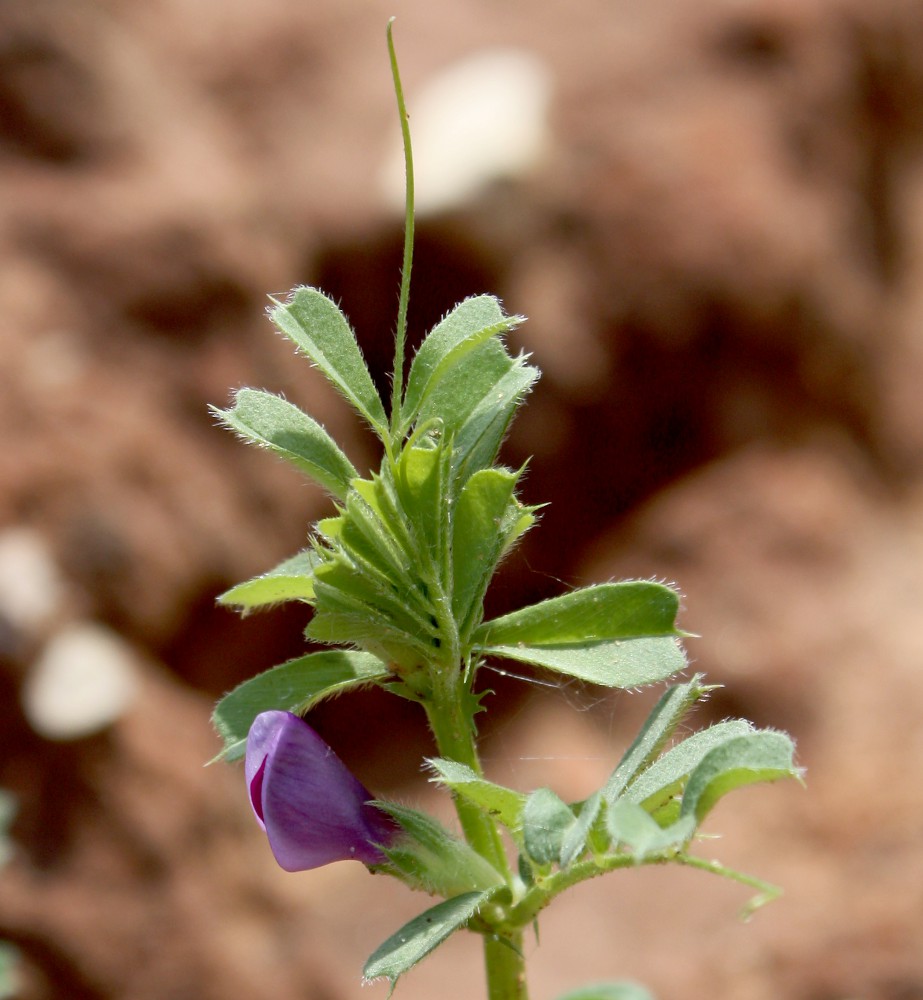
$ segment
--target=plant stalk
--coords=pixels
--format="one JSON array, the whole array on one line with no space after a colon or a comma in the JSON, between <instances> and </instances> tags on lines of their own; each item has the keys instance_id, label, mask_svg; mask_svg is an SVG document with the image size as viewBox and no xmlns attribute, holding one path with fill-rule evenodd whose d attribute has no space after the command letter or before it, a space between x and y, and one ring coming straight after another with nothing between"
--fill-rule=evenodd
<instances>
[{"instance_id":1,"label":"plant stalk","mask_svg":"<svg viewBox=\"0 0 923 1000\"><path fill-rule=\"evenodd\" d=\"M522 932L506 937L491 935L485 937L484 951L489 1000L528 1000L528 991L526 979L525 962L522 950Z\"/></svg>"},{"instance_id":2,"label":"plant stalk","mask_svg":"<svg viewBox=\"0 0 923 1000\"><path fill-rule=\"evenodd\" d=\"M468 701L460 669L450 670L435 665L432 673L434 688L431 698L424 703L429 723L440 756L466 765L479 775L483 774L474 739L475 730L473 720L464 709ZM509 863L496 824L478 808L459 796L454 796L455 806L465 838L472 848L492 864L506 880L510 877Z\"/></svg>"},{"instance_id":3,"label":"plant stalk","mask_svg":"<svg viewBox=\"0 0 923 1000\"><path fill-rule=\"evenodd\" d=\"M465 709L470 702L460 668L453 671L442 668L432 672L439 686L425 705L429 721L440 755L468 766L479 775L483 773L476 747L474 722ZM522 949L522 931L517 929L500 933L485 933L484 938L484 956L489 1000L528 1000L525 965ZM511 876L508 859L496 824L479 809L459 796L455 796L455 807L466 839L470 846L489 861L508 882Z\"/></svg>"},{"instance_id":4,"label":"plant stalk","mask_svg":"<svg viewBox=\"0 0 923 1000\"><path fill-rule=\"evenodd\" d=\"M431 674L435 681L433 696L424 702L428 718L440 755L466 765L480 775L482 770L476 748L473 715L470 707L473 703L462 670L457 666L432 663ZM393 40L392 17L387 26L387 41L403 140L406 182L404 246L393 372L390 440L385 445L394 444L401 427L405 344L414 237L414 180L412 150L408 119ZM528 1000L521 930L500 934L486 934L484 938L485 965L489 1000ZM455 806L466 841L508 881L512 875L497 825L477 807L456 796Z\"/></svg>"}]
</instances>

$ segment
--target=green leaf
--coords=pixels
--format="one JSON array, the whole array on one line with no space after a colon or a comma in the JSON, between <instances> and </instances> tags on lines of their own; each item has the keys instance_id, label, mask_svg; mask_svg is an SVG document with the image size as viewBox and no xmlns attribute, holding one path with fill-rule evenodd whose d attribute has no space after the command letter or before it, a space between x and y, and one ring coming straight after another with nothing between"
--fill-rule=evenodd
<instances>
[{"instance_id":1,"label":"green leaf","mask_svg":"<svg viewBox=\"0 0 923 1000\"><path fill-rule=\"evenodd\" d=\"M403 599L413 603L429 617L432 610L420 588L420 561L415 534L401 499L397 496L387 463L384 476L354 480L345 511L331 524L329 518L317 524L318 530L351 561L376 575L381 583Z\"/></svg>"},{"instance_id":2,"label":"green leaf","mask_svg":"<svg viewBox=\"0 0 923 1000\"><path fill-rule=\"evenodd\" d=\"M409 373L403 408L403 422L405 430L414 420L425 398L439 382L443 374L485 340L508 331L522 321L522 317L505 315L497 299L487 294L467 299L455 307L425 338L413 360Z\"/></svg>"},{"instance_id":3,"label":"green leaf","mask_svg":"<svg viewBox=\"0 0 923 1000\"><path fill-rule=\"evenodd\" d=\"M423 555L424 544L421 540L423 533L422 526L412 521L408 513L409 502L401 497L394 479L394 469L389 462L384 462L380 475L373 475L372 479L374 502L372 506L402 551L410 555L411 560L416 566Z\"/></svg>"},{"instance_id":4,"label":"green leaf","mask_svg":"<svg viewBox=\"0 0 923 1000\"><path fill-rule=\"evenodd\" d=\"M628 581L591 586L531 605L484 624L476 631L473 639L482 646L512 645L522 643L529 645L561 645L608 640L681 635L674 624L680 602L677 593L664 585L646 581Z\"/></svg>"},{"instance_id":5,"label":"green leaf","mask_svg":"<svg viewBox=\"0 0 923 1000\"><path fill-rule=\"evenodd\" d=\"M393 984L403 974L424 958L455 931L464 927L496 890L491 889L479 892L469 892L440 903L416 917L389 938L370 956L363 970L363 975L367 982L384 977Z\"/></svg>"},{"instance_id":6,"label":"green leaf","mask_svg":"<svg viewBox=\"0 0 923 1000\"><path fill-rule=\"evenodd\" d=\"M415 576L411 569L410 557L401 547L398 541L377 512L355 488L349 494L340 530L339 541L343 547L376 569L389 584L411 591L415 589ZM362 485L374 488L374 484L366 481Z\"/></svg>"},{"instance_id":7,"label":"green leaf","mask_svg":"<svg viewBox=\"0 0 923 1000\"><path fill-rule=\"evenodd\" d=\"M285 303L276 303L269 316L281 332L287 335L371 425L383 440L387 435L387 421L383 406L362 356L354 334L342 312L333 301L317 289L306 287L295 288Z\"/></svg>"},{"instance_id":8,"label":"green leaf","mask_svg":"<svg viewBox=\"0 0 923 1000\"><path fill-rule=\"evenodd\" d=\"M421 648L430 649L437 632L427 607L421 608L422 600L414 600L415 590L402 586L396 586L374 569L355 560L349 562L341 554L318 568L315 583L316 609L314 618L309 626L310 636L321 639L321 633L314 626L318 619L332 612L363 615L367 613L370 621L381 622L419 640L423 644Z\"/></svg>"},{"instance_id":9,"label":"green leaf","mask_svg":"<svg viewBox=\"0 0 923 1000\"><path fill-rule=\"evenodd\" d=\"M501 529L518 477L505 469L491 468L481 470L472 475L461 492L455 505L452 532L453 585L452 609L459 624L462 637L466 635L475 615L480 612L480 604L503 550L504 536Z\"/></svg>"},{"instance_id":10,"label":"green leaf","mask_svg":"<svg viewBox=\"0 0 923 1000\"><path fill-rule=\"evenodd\" d=\"M335 644L348 644L359 647L379 659L400 665L404 670L412 670L427 662L432 653L432 648L413 636L396 628L386 619L366 607L353 613L345 612L330 612L316 615L305 631L306 638L322 643Z\"/></svg>"},{"instance_id":11,"label":"green leaf","mask_svg":"<svg viewBox=\"0 0 923 1000\"><path fill-rule=\"evenodd\" d=\"M434 421L441 421L446 439L452 441L456 453L452 463L462 484L472 473L493 463L506 430L518 405L539 374L537 369L528 366L522 358L512 359L497 338L488 338L467 355L464 362L449 369L424 400L417 418L418 427Z\"/></svg>"},{"instance_id":12,"label":"green leaf","mask_svg":"<svg viewBox=\"0 0 923 1000\"><path fill-rule=\"evenodd\" d=\"M339 499L345 498L350 481L358 475L353 465L322 426L294 405L276 395L252 389L241 389L235 395L233 408L228 410L211 408L224 424L247 440L269 449L292 464Z\"/></svg>"},{"instance_id":13,"label":"green leaf","mask_svg":"<svg viewBox=\"0 0 923 1000\"><path fill-rule=\"evenodd\" d=\"M483 810L486 814L497 819L517 838L522 828L522 814L526 799L525 795L512 789L492 783L480 776L468 766L451 760L440 758L430 758L427 762L437 774L433 780L448 787L454 792Z\"/></svg>"},{"instance_id":14,"label":"green leaf","mask_svg":"<svg viewBox=\"0 0 923 1000\"><path fill-rule=\"evenodd\" d=\"M456 434L454 441L458 458L456 464L459 480L463 482L474 472L493 464L516 410L540 374L537 368L527 365L523 357L510 360L510 369L493 384L472 409Z\"/></svg>"},{"instance_id":15,"label":"green leaf","mask_svg":"<svg viewBox=\"0 0 923 1000\"><path fill-rule=\"evenodd\" d=\"M19 962L19 954L16 948L6 942L0 942L0 1000L10 1000L20 992L22 985L17 969Z\"/></svg>"},{"instance_id":16,"label":"green leaf","mask_svg":"<svg viewBox=\"0 0 923 1000\"><path fill-rule=\"evenodd\" d=\"M312 653L286 662L242 683L219 701L212 714L212 723L226 746L216 759L234 760L243 756L250 727L255 717L263 711L282 710L301 713L325 698L390 677L388 664L367 653L342 650L331 650Z\"/></svg>"},{"instance_id":17,"label":"green leaf","mask_svg":"<svg viewBox=\"0 0 923 1000\"><path fill-rule=\"evenodd\" d=\"M660 698L646 720L641 730L609 778L603 790L604 797L608 803L614 802L623 792L652 762L690 710L708 689L701 685L702 675L697 673L688 683L671 686Z\"/></svg>"},{"instance_id":18,"label":"green leaf","mask_svg":"<svg viewBox=\"0 0 923 1000\"><path fill-rule=\"evenodd\" d=\"M560 863L563 868L569 867L573 863L581 856L586 848L590 833L600 813L603 802L601 793L596 792L579 805L579 813L574 823L566 830L561 842Z\"/></svg>"},{"instance_id":19,"label":"green leaf","mask_svg":"<svg viewBox=\"0 0 923 1000\"><path fill-rule=\"evenodd\" d=\"M17 802L13 795L0 788L0 867L4 866L10 858L11 850L11 843L8 837L8 833L17 812Z\"/></svg>"},{"instance_id":20,"label":"green leaf","mask_svg":"<svg viewBox=\"0 0 923 1000\"><path fill-rule=\"evenodd\" d=\"M312 550L305 550L284 561L273 569L236 586L221 594L217 599L219 604L235 607L246 613L255 609L293 600L311 601L314 597L314 571L320 561L318 555Z\"/></svg>"},{"instance_id":21,"label":"green leaf","mask_svg":"<svg viewBox=\"0 0 923 1000\"><path fill-rule=\"evenodd\" d=\"M624 793L625 800L639 804L663 826L676 819L679 812L678 798L690 774L710 750L735 737L748 734L753 731L751 724L744 720L728 720L691 735L668 750L637 777Z\"/></svg>"},{"instance_id":22,"label":"green leaf","mask_svg":"<svg viewBox=\"0 0 923 1000\"><path fill-rule=\"evenodd\" d=\"M601 983L589 985L568 993L558 1000L654 1000L653 994L638 984L630 981L620 981L613 983Z\"/></svg>"},{"instance_id":23,"label":"green leaf","mask_svg":"<svg viewBox=\"0 0 923 1000\"><path fill-rule=\"evenodd\" d=\"M350 549L378 568L389 586L405 600L415 604L428 618L434 613L425 581L427 575L423 560L431 561L425 533L431 528L436 536L445 530L446 524L439 526L435 522L448 520L448 505L441 487L445 477L440 469L414 505L411 498L400 496L389 466L385 463L384 474L369 480L355 480L353 484L355 491L348 500L339 539L345 549ZM427 506L429 499L438 506L435 511ZM446 563L443 555L438 561L437 569ZM448 455L442 463L447 466Z\"/></svg>"},{"instance_id":24,"label":"green leaf","mask_svg":"<svg viewBox=\"0 0 923 1000\"><path fill-rule=\"evenodd\" d=\"M360 644L378 655L384 655L371 645L365 645L370 640L374 643L390 638L397 639L401 646L415 650L411 663L406 663L402 655L398 662L410 666L432 655L439 642L439 629L428 603L414 587L394 582L357 557L350 559L342 552L317 568L315 579L315 613L305 632L307 638L323 642Z\"/></svg>"},{"instance_id":25,"label":"green leaf","mask_svg":"<svg viewBox=\"0 0 923 1000\"><path fill-rule=\"evenodd\" d=\"M763 730L732 738L711 749L703 758L689 777L683 797L681 816L693 816L699 824L722 797L734 789L758 782L769 782L789 777L800 779L801 771L793 765L794 745L786 734L769 730Z\"/></svg>"},{"instance_id":26,"label":"green leaf","mask_svg":"<svg viewBox=\"0 0 923 1000\"><path fill-rule=\"evenodd\" d=\"M619 640L564 646L492 645L480 647L480 652L545 668L603 686L630 689L663 680L684 669L686 665L685 656L677 641L671 638Z\"/></svg>"},{"instance_id":27,"label":"green leaf","mask_svg":"<svg viewBox=\"0 0 923 1000\"><path fill-rule=\"evenodd\" d=\"M465 364L452 367L432 388L423 402L417 415L416 424L420 427L436 422L443 424L443 433L448 439L453 439L478 404L514 365L503 345L497 339L487 339L475 347L465 359Z\"/></svg>"},{"instance_id":28,"label":"green leaf","mask_svg":"<svg viewBox=\"0 0 923 1000\"><path fill-rule=\"evenodd\" d=\"M400 508L411 528L419 556L438 572L447 560L447 540L449 516L448 486L451 452L441 445L434 447L409 445L403 449L399 460L395 485L400 499Z\"/></svg>"},{"instance_id":29,"label":"green leaf","mask_svg":"<svg viewBox=\"0 0 923 1000\"><path fill-rule=\"evenodd\" d=\"M576 817L570 807L549 788L538 788L527 797L523 812L523 839L526 852L535 863L541 866L561 862L562 846L565 835L575 823Z\"/></svg>"},{"instance_id":30,"label":"green leaf","mask_svg":"<svg viewBox=\"0 0 923 1000\"><path fill-rule=\"evenodd\" d=\"M521 537L536 524L535 513L541 506L527 506L519 503L514 496L513 501L507 510L502 527L503 531L503 544L501 558L507 554Z\"/></svg>"},{"instance_id":31,"label":"green leaf","mask_svg":"<svg viewBox=\"0 0 923 1000\"><path fill-rule=\"evenodd\" d=\"M381 659L399 664L406 669L412 669L430 660L438 644L438 629L430 619L421 617L404 598L406 594L379 585L375 573L362 571L339 558L318 568L315 583L315 614L305 630L306 638L324 643L345 643L360 647ZM326 582L329 577L334 585Z\"/></svg>"},{"instance_id":32,"label":"green leaf","mask_svg":"<svg viewBox=\"0 0 923 1000\"><path fill-rule=\"evenodd\" d=\"M628 848L635 860L639 863L649 856L680 848L694 835L696 824L692 816L682 817L668 828L663 828L640 806L623 799L612 804L607 811L607 827L614 841Z\"/></svg>"},{"instance_id":33,"label":"green leaf","mask_svg":"<svg viewBox=\"0 0 923 1000\"><path fill-rule=\"evenodd\" d=\"M504 880L490 863L464 841L454 836L439 823L428 815L395 803L376 801L374 805L396 820L406 834L381 849L410 886L443 897L453 897L469 891L479 891L500 885Z\"/></svg>"}]
</instances>

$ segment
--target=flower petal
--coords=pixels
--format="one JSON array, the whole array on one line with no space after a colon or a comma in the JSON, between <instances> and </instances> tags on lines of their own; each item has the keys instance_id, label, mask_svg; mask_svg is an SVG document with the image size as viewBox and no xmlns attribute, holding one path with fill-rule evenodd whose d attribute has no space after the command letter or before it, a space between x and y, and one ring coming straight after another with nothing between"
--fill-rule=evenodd
<instances>
[{"instance_id":1,"label":"flower petal","mask_svg":"<svg viewBox=\"0 0 923 1000\"><path fill-rule=\"evenodd\" d=\"M383 862L385 858L375 844L387 844L393 839L396 828L392 820L367 802L373 797L353 775L320 736L298 716L283 711L270 711L257 716L249 732L245 768L251 804L258 820L266 831L273 854L282 868L288 871L302 871L339 860L357 859L368 865Z\"/></svg>"}]
</instances>

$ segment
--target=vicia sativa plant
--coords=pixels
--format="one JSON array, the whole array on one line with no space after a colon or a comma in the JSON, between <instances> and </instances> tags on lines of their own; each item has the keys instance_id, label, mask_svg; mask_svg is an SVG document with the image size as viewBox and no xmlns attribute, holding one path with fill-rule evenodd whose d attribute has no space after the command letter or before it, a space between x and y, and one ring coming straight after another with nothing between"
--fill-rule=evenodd
<instances>
[{"instance_id":1,"label":"vicia sativa plant","mask_svg":"<svg viewBox=\"0 0 923 1000\"><path fill-rule=\"evenodd\" d=\"M523 471L498 464L498 452L511 421L540 374L527 358L510 354L504 338L523 318L506 314L497 299L485 294L462 301L428 333L405 372L404 347L413 241L413 171L406 112L389 26L388 43L405 147L408 197L390 412L377 392L349 323L333 301L314 288L300 287L269 309L271 321L348 401L382 443L380 470L364 478L319 423L279 396L249 388L238 391L230 408L215 412L228 429L290 462L332 496L333 512L313 526L306 548L270 571L221 595L220 602L246 613L286 601L301 601L314 609L305 637L328 648L288 661L244 683L220 701L213 716L228 761L243 757L251 806L281 867L292 872L350 858L440 899L379 946L364 966L365 978L396 980L458 929L482 936L490 1000L523 1000L528 997L522 940L549 902L571 886L615 869L672 862L732 877L758 890L753 907L776 893L771 886L692 853L700 825L722 796L740 786L798 776L788 736L734 719L676 739L691 710L710 691L699 674L667 686L635 739L617 762L604 786L581 802L566 802L548 787L522 790L501 786L486 777L478 756L476 717L484 708L480 672L488 660L512 661L602 687L632 689L672 679L686 668L675 590L654 581L629 581L588 586L485 621L484 596L497 566L536 521L536 509L518 495ZM452 794L460 833L411 808L375 800L301 717L322 700L372 684L420 705L438 752L426 762L433 780ZM568 1000L642 1000L647 991L625 981L583 988Z\"/></svg>"}]
</instances>

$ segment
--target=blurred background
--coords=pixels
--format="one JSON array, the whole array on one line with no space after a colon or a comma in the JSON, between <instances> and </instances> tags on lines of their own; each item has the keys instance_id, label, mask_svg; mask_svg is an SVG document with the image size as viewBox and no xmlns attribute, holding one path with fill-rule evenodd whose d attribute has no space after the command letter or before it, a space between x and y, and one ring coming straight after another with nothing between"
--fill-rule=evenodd
<instances>
[{"instance_id":1,"label":"blurred background","mask_svg":"<svg viewBox=\"0 0 923 1000\"><path fill-rule=\"evenodd\" d=\"M531 460L523 499L551 506L496 582L492 613L577 585L640 575L678 584L693 665L721 685L695 722L740 715L793 732L809 784L738 792L709 821L722 840L699 850L786 887L786 896L742 925L745 890L693 871L638 870L583 886L554 903L529 954L534 998L548 1000L590 979L637 977L671 1000L917 1000L923 996L923 171L923 8L917 0L536 0L532 2L299 0L3 0L0 12L0 786L16 799L10 861L0 874L0 938L16 947L22 1000L333 1000L358 995L364 957L429 901L348 863L297 876L279 872L249 812L239 768L202 766L219 750L207 719L214 700L244 678L300 652L305 613L289 608L241 620L213 606L216 593L294 553L329 502L295 473L216 429L206 409L241 384L281 391L327 425L361 469L379 460L350 412L265 321L266 294L318 284L343 304L381 387L386 387L397 298L402 223L393 164L398 135L383 32L392 13L418 155L420 211L410 321L415 340L462 296L487 290L530 319L513 337L545 373L504 447L509 465ZM580 799L605 780L651 698L494 675L483 755L493 778ZM415 706L365 694L324 706L311 719L378 795L445 811L419 771L429 740ZM403 999L481 997L479 941L458 936L399 984Z\"/></svg>"}]
</instances>

